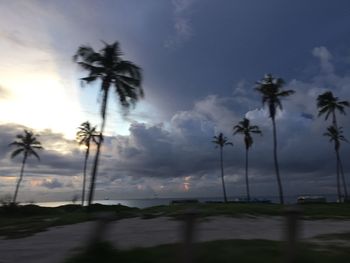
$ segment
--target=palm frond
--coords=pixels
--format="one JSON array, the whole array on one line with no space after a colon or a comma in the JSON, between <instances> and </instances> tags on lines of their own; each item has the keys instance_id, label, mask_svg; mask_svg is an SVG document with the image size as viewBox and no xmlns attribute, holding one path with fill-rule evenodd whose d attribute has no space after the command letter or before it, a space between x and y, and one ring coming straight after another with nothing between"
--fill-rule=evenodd
<instances>
[{"instance_id":1,"label":"palm frond","mask_svg":"<svg viewBox=\"0 0 350 263\"><path fill-rule=\"evenodd\" d=\"M266 103L268 106L269 112L271 118L275 118L276 112L277 107L281 110L283 110L282 104L280 100L280 98L286 97L291 95L295 93L295 91L293 90L282 90L284 83L285 83L283 79L274 77L270 74L266 74L263 79L257 82L256 81L256 85L255 90L262 94L262 101L263 107Z\"/></svg>"},{"instance_id":2,"label":"palm frond","mask_svg":"<svg viewBox=\"0 0 350 263\"><path fill-rule=\"evenodd\" d=\"M43 149L42 145L41 144L34 135L35 134L31 131L24 129L24 134L20 134L15 137L19 140L13 142L8 145L10 146L14 146L18 148L12 153L11 158L13 158L19 154L19 153L23 153L26 155L30 155L32 154L39 158L38 154L36 153L34 149L38 149L39 150Z\"/></svg>"},{"instance_id":3,"label":"palm frond","mask_svg":"<svg viewBox=\"0 0 350 263\"><path fill-rule=\"evenodd\" d=\"M40 159L40 158L38 154L32 149L29 151L28 150L28 155L34 155L39 161Z\"/></svg>"},{"instance_id":4,"label":"palm frond","mask_svg":"<svg viewBox=\"0 0 350 263\"><path fill-rule=\"evenodd\" d=\"M24 151L24 149L22 148L18 148L20 149L16 149L16 150L12 152L11 157L11 159L15 158L17 155Z\"/></svg>"}]
</instances>

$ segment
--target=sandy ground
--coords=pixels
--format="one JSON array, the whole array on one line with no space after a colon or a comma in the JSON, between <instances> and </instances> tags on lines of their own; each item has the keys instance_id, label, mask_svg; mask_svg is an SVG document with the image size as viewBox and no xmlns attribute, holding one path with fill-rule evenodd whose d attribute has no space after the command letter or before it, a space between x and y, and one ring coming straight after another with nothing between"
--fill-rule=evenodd
<instances>
[{"instance_id":1,"label":"sandy ground","mask_svg":"<svg viewBox=\"0 0 350 263\"><path fill-rule=\"evenodd\" d=\"M56 263L61 262L69 255L86 244L96 230L96 222L86 222L73 225L52 228L47 231L39 233L29 237L18 239L6 240L4 239L0 240L0 263ZM133 218L112 222L109 226L106 232L105 239L112 241L118 247L124 249L136 247L147 247L170 243L181 242L183 235L183 222L164 217L148 219ZM206 241L224 239L252 239L283 240L284 236L284 218L276 217L235 218L223 217L213 217L206 219L202 219L196 226L196 241ZM350 220L330 220L308 220L300 221L300 236L304 239L311 239L318 235L325 234L350 232Z\"/></svg>"}]
</instances>

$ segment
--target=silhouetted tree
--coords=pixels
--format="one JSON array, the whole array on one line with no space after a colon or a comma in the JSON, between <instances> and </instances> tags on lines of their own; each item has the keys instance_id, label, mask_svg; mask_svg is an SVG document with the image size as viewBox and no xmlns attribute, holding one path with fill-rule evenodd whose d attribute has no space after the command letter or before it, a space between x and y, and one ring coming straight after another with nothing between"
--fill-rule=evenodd
<instances>
[{"instance_id":1,"label":"silhouetted tree","mask_svg":"<svg viewBox=\"0 0 350 263\"><path fill-rule=\"evenodd\" d=\"M24 169L27 158L33 155L39 160L41 159L35 150L39 149L43 149L40 142L37 140L32 131L24 130L24 134L19 134L15 137L18 138L13 142L9 144L9 146L13 146L17 148L12 153L10 158L14 158L21 153L23 154L22 164L20 174L20 176L17 182L14 195L12 201L15 205L17 198L17 196L20 184L23 178Z\"/></svg>"},{"instance_id":2,"label":"silhouetted tree","mask_svg":"<svg viewBox=\"0 0 350 263\"><path fill-rule=\"evenodd\" d=\"M96 126L92 127L90 123L87 121L83 123L78 128L79 130L76 135L76 138L79 144L79 145L83 145L86 146L85 156L84 161L83 176L82 197L81 204L84 205L85 197L85 190L86 176L87 162L89 157L90 147L91 142L93 142L97 145L98 144L98 140L99 134L96 129Z\"/></svg>"},{"instance_id":3,"label":"silhouetted tree","mask_svg":"<svg viewBox=\"0 0 350 263\"><path fill-rule=\"evenodd\" d=\"M281 111L282 109L281 97L282 98L289 96L296 92L293 90L282 90L284 83L283 79L279 78L274 78L271 74L267 74L261 81L257 82L256 90L261 93L262 97L262 101L263 105L267 104L269 112L269 115L272 121L273 129L273 135L274 147L273 151L274 155L274 161L277 180L278 184L279 192L280 203L284 205L284 200L283 189L279 171L278 159L277 150L277 143L276 124L275 120L276 114L278 107Z\"/></svg>"},{"instance_id":4,"label":"silhouetted tree","mask_svg":"<svg viewBox=\"0 0 350 263\"><path fill-rule=\"evenodd\" d=\"M227 197L226 193L224 177L223 158L223 148L225 145L229 145L233 146L234 145L230 142L228 142L227 138L222 134L224 133L221 133L217 136L213 136L214 140L212 142L217 145L216 148L219 147L220 149L220 155L221 173L222 183L224 199L225 203L227 202Z\"/></svg>"},{"instance_id":5,"label":"silhouetted tree","mask_svg":"<svg viewBox=\"0 0 350 263\"><path fill-rule=\"evenodd\" d=\"M258 126L254 125L250 125L250 120L246 118L243 118L243 120L233 127L234 132L234 136L236 134L240 134L244 136L244 141L246 149L245 158L245 171L246 187L247 197L248 203L250 200L249 179L248 176L248 152L253 143L252 133L257 134L262 134L262 133Z\"/></svg>"},{"instance_id":6,"label":"silhouetted tree","mask_svg":"<svg viewBox=\"0 0 350 263\"><path fill-rule=\"evenodd\" d=\"M332 118L332 122L335 129L338 129L338 125L337 121L336 112L337 111L344 115L346 114L345 109L345 107L349 107L350 103L347 101L340 101L338 97L334 97L333 93L331 91L327 91L317 97L317 108L319 109L319 113L318 116L326 115L325 116L325 120L327 120L331 114ZM341 161L340 162L340 168L341 166L340 172L344 191L345 199L348 199L348 193Z\"/></svg>"},{"instance_id":7,"label":"silhouetted tree","mask_svg":"<svg viewBox=\"0 0 350 263\"><path fill-rule=\"evenodd\" d=\"M142 77L141 70L138 66L129 61L121 59L122 53L118 42L111 44L104 43L104 48L97 52L90 46L80 46L73 58L83 69L88 71L88 76L80 79L84 82L89 83L99 80L101 83L101 89L100 89L102 98L101 113L102 121L100 131L100 139L97 145L96 154L93 165L88 204L90 206L93 200L97 172L101 147L103 140L103 136L106 120L106 114L109 92L111 88L114 88L115 93L118 95L121 105L126 109L135 104L138 100L138 99L143 97L143 90L141 86Z\"/></svg>"},{"instance_id":8,"label":"silhouetted tree","mask_svg":"<svg viewBox=\"0 0 350 263\"><path fill-rule=\"evenodd\" d=\"M336 164L337 184L337 189L338 199L340 202L341 198L340 179L340 173L342 169L342 165L339 152L340 146L340 142L343 141L347 141L345 137L343 135L342 127L337 127L333 125L327 128L327 132L323 135L329 137L330 142L334 141L334 148L336 155Z\"/></svg>"},{"instance_id":9,"label":"silhouetted tree","mask_svg":"<svg viewBox=\"0 0 350 263\"><path fill-rule=\"evenodd\" d=\"M348 101L339 101L339 97L334 97L332 92L331 91L327 91L317 97L317 107L319 110L319 116L325 115L325 120L327 120L331 114L332 116L332 122L335 127L339 126L337 124L336 111L338 111L342 114L346 115L345 108L345 107L349 107L350 105Z\"/></svg>"}]
</instances>

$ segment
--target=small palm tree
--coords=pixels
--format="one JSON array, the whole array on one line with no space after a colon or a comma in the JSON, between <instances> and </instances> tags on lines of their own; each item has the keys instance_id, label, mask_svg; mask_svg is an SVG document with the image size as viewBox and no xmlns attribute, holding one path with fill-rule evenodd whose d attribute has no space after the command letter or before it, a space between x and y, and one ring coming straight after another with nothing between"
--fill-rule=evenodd
<instances>
[{"instance_id":1,"label":"small palm tree","mask_svg":"<svg viewBox=\"0 0 350 263\"><path fill-rule=\"evenodd\" d=\"M337 111L344 115L346 114L345 109L345 107L349 107L350 103L347 101L340 101L338 97L334 97L333 93L331 91L327 91L317 97L317 107L319 110L319 116L325 115L325 120L327 120L331 114L332 118L332 122L334 127L334 129L338 129L338 126L336 113ZM339 162L340 166L340 172L344 191L345 199L348 199L348 195L347 188L345 180L344 172L343 171L341 161Z\"/></svg>"},{"instance_id":2,"label":"small palm tree","mask_svg":"<svg viewBox=\"0 0 350 263\"><path fill-rule=\"evenodd\" d=\"M243 118L243 120L233 127L234 132L234 136L236 134L240 134L244 136L244 141L246 149L245 160L245 174L246 182L247 200L249 203L250 199L249 181L248 176L248 153L249 149L253 144L253 139L251 134L259 134L261 135L262 133L258 126L254 125L250 125L250 120L246 118Z\"/></svg>"},{"instance_id":3,"label":"small palm tree","mask_svg":"<svg viewBox=\"0 0 350 263\"><path fill-rule=\"evenodd\" d=\"M227 201L227 197L226 193L224 177L223 158L223 147L227 145L229 145L233 146L234 145L230 142L228 142L227 138L222 134L224 133L221 133L217 136L213 136L214 140L212 141L215 145L216 143L216 148L220 147L220 155L221 173L222 183L224 199L225 204Z\"/></svg>"},{"instance_id":4,"label":"small palm tree","mask_svg":"<svg viewBox=\"0 0 350 263\"><path fill-rule=\"evenodd\" d=\"M16 136L18 138L13 142L8 145L11 146L15 146L17 149L12 152L11 157L12 158L14 158L21 153L23 153L22 165L21 167L20 176L17 182L15 191L12 202L12 203L16 204L17 196L20 184L23 178L24 169L27 158L31 156L31 155L35 156L39 161L41 159L35 150L39 149L43 149L40 142L37 140L32 131L24 130L24 134L20 134Z\"/></svg>"},{"instance_id":5,"label":"small palm tree","mask_svg":"<svg viewBox=\"0 0 350 263\"><path fill-rule=\"evenodd\" d=\"M257 82L256 90L261 93L262 97L262 101L263 105L267 104L269 112L270 117L272 121L273 128L273 132L274 150L273 149L274 157L274 161L277 180L279 189L279 193L280 203L284 205L284 200L283 189L279 171L277 149L277 143L276 124L275 119L278 107L281 111L283 109L281 99L290 96L296 92L293 90L282 90L284 83L283 79L279 78L274 78L271 74L267 74L261 81Z\"/></svg>"},{"instance_id":6,"label":"small palm tree","mask_svg":"<svg viewBox=\"0 0 350 263\"><path fill-rule=\"evenodd\" d=\"M346 138L343 135L342 127L337 128L336 126L332 125L327 128L327 132L323 135L329 137L329 141L332 142L333 140L334 144L334 148L336 155L336 164L337 184L337 189L338 199L340 202L341 198L340 177L340 174L342 169L342 165L339 152L341 143L341 141L343 141L347 142ZM344 186L345 184L345 179L344 181ZM345 198L347 197L345 194Z\"/></svg>"},{"instance_id":7,"label":"small palm tree","mask_svg":"<svg viewBox=\"0 0 350 263\"><path fill-rule=\"evenodd\" d=\"M80 46L73 58L82 68L88 72L88 76L80 79L84 82L89 83L99 80L101 83L100 93L102 97L101 112L102 121L100 129L100 138L97 146L95 158L93 164L92 174L88 202L89 207L93 200L95 185L102 142L103 142L103 134L106 122L107 105L110 91L113 88L119 99L122 106L126 109L135 104L144 94L141 86L142 78L141 69L136 65L131 62L121 58L122 54L118 41L111 44L104 43L104 48L97 52L90 46Z\"/></svg>"},{"instance_id":8,"label":"small palm tree","mask_svg":"<svg viewBox=\"0 0 350 263\"><path fill-rule=\"evenodd\" d=\"M98 142L99 134L96 130L96 126L92 127L90 123L87 121L83 123L78 128L79 130L76 135L77 140L79 144L80 145L84 145L86 148L84 163L83 174L82 198L82 206L84 205L85 195L86 172L87 166L87 162L89 157L90 147L91 142L95 143L97 146Z\"/></svg>"}]
</instances>

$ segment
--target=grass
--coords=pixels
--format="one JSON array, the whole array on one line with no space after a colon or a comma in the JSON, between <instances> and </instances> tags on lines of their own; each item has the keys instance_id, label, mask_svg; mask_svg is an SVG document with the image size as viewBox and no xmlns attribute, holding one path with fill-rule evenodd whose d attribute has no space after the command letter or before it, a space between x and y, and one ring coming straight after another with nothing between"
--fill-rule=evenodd
<instances>
[{"instance_id":1,"label":"grass","mask_svg":"<svg viewBox=\"0 0 350 263\"><path fill-rule=\"evenodd\" d=\"M148 218L155 216L169 216L178 217L190 210L196 211L200 217L213 216L217 216L221 215L238 217L236 216L284 216L286 208L284 206L277 204L256 204L232 203L226 204L222 203L210 204L200 204L182 205L156 206L148 208L142 210L142 214ZM299 206L304 219L323 219L327 218L338 219L350 219L350 203L341 204L331 203L329 204L304 204Z\"/></svg>"},{"instance_id":2,"label":"grass","mask_svg":"<svg viewBox=\"0 0 350 263\"><path fill-rule=\"evenodd\" d=\"M97 219L96 218L96 214L103 212L112 212L116 214L116 219L121 218L126 218L135 215L134 211L138 209L118 205L110 206L104 206L97 204L92 206L91 213L87 213L86 209L78 205L66 205L53 208L41 207L34 205L15 206L11 205L0 207L0 236L4 236L6 238L19 238L28 236L38 232L44 231L49 227L65 225L78 223Z\"/></svg>"},{"instance_id":3,"label":"grass","mask_svg":"<svg viewBox=\"0 0 350 263\"><path fill-rule=\"evenodd\" d=\"M116 220L118 219L132 217L140 217L146 219L161 216L167 216L176 218L180 218L189 211L195 211L199 217L216 216L283 216L285 212L285 208L277 204L247 204L233 203L225 204L221 203L211 204L183 204L163 206L158 206L142 209L128 207L120 205L106 205L94 204L91 209L91 213L87 213L86 209L78 205L67 205L53 208L41 207L35 205L13 206L9 205L0 207L0 236L7 238L18 238L28 236L38 232L43 231L50 227L77 223L96 219L96 213L108 212L113 214ZM350 203L345 204L312 204L302 205L303 217L307 219L321 219L325 218L340 219L350 219Z\"/></svg>"},{"instance_id":4,"label":"grass","mask_svg":"<svg viewBox=\"0 0 350 263\"><path fill-rule=\"evenodd\" d=\"M282 242L262 240L226 240L224 241L215 241L199 243L194 245L193 252L194 262L208 263L211 262L222 263L235 262L256 263L267 262L271 263L284 262L286 245ZM65 263L86 263L101 262L105 263L120 262L157 263L166 262L170 263L183 262L183 248L182 244L165 245L149 248L141 248L129 250L118 250L109 243L104 242L95 245L66 260ZM308 243L299 244L299 248L296 262L303 263L313 263L348 262L350 254L347 249L339 247L333 247L331 251L322 250L316 245Z\"/></svg>"}]
</instances>

